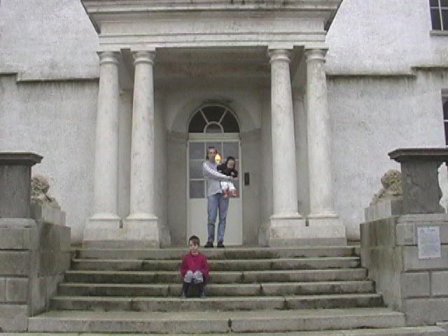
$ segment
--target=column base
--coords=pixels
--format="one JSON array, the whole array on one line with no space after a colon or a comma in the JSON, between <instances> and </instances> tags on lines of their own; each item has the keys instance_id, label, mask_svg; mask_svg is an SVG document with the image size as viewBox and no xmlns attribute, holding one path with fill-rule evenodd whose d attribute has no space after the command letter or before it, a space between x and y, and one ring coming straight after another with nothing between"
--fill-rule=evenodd
<instances>
[{"instance_id":1,"label":"column base","mask_svg":"<svg viewBox=\"0 0 448 336\"><path fill-rule=\"evenodd\" d=\"M106 248L121 248L125 249L146 248L156 248L160 247L160 240L158 218L154 216L146 214L134 214L129 216L123 221L119 218L97 218L97 216L90 218L84 231L83 247Z\"/></svg>"},{"instance_id":2,"label":"column base","mask_svg":"<svg viewBox=\"0 0 448 336\"><path fill-rule=\"evenodd\" d=\"M117 215L106 213L98 213L89 218L85 226L83 237L83 246L85 241L102 241L113 240L116 235L116 231L120 230L121 224L121 218Z\"/></svg>"},{"instance_id":3,"label":"column base","mask_svg":"<svg viewBox=\"0 0 448 336\"><path fill-rule=\"evenodd\" d=\"M141 246L156 248L160 247L160 230L158 220L156 216L148 214L132 214L127 217L124 223L124 228L127 233L127 239L136 242Z\"/></svg>"},{"instance_id":4,"label":"column base","mask_svg":"<svg viewBox=\"0 0 448 336\"><path fill-rule=\"evenodd\" d=\"M331 245L336 246L347 245L346 229L342 222L337 214L333 213L327 214L319 214L315 215L311 214L307 217L307 226L305 230L310 236L311 243L314 245Z\"/></svg>"},{"instance_id":5,"label":"column base","mask_svg":"<svg viewBox=\"0 0 448 336\"><path fill-rule=\"evenodd\" d=\"M300 239L300 234L301 228L305 226L305 219L299 214L293 214L289 215L275 215L271 216L268 230L267 239L268 246L293 246L298 244Z\"/></svg>"}]
</instances>

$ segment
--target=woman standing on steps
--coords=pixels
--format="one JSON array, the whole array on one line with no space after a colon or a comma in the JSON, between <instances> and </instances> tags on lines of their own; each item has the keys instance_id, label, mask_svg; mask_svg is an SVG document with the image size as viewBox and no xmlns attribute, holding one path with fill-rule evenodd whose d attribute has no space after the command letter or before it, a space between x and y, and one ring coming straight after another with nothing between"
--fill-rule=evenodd
<instances>
[{"instance_id":1,"label":"woman standing on steps","mask_svg":"<svg viewBox=\"0 0 448 336\"><path fill-rule=\"evenodd\" d=\"M218 235L217 246L219 248L224 248L224 238L228 208L229 204L229 199L225 198L220 183L222 181L231 181L235 179L233 177L222 174L217 171L217 165L215 160L217 153L217 149L214 147L209 147L207 153L207 159L203 164L203 175L207 182L208 186L207 191L207 203L208 221L207 225L208 235L207 243L205 245L206 248L212 248L215 240L215 224L217 215L219 211L219 219L217 237Z\"/></svg>"}]
</instances>

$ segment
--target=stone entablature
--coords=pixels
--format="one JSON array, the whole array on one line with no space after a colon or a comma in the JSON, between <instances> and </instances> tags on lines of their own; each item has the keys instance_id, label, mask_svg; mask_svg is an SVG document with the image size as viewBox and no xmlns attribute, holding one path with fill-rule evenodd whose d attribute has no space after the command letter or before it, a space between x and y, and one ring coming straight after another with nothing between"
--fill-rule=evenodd
<instances>
[{"instance_id":1,"label":"stone entablature","mask_svg":"<svg viewBox=\"0 0 448 336\"><path fill-rule=\"evenodd\" d=\"M302 46L308 43L325 41L326 32L342 0L320 1L312 0L283 2L275 1L266 1L262 3L255 1L179 1L98 1L84 0L83 3L99 35L102 49L111 50L117 47L125 49L137 49L143 46L164 47L245 46L267 46L276 43L288 44L292 46Z\"/></svg>"}]
</instances>

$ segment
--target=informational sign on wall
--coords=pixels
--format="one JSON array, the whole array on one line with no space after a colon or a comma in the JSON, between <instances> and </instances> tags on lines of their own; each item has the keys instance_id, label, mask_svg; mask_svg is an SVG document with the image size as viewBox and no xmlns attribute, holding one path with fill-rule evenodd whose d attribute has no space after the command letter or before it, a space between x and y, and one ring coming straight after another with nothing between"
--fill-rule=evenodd
<instances>
[{"instance_id":1,"label":"informational sign on wall","mask_svg":"<svg viewBox=\"0 0 448 336\"><path fill-rule=\"evenodd\" d=\"M430 226L426 227L417 227L418 249L418 259L430 259L441 258L441 249L440 230L440 226Z\"/></svg>"}]
</instances>

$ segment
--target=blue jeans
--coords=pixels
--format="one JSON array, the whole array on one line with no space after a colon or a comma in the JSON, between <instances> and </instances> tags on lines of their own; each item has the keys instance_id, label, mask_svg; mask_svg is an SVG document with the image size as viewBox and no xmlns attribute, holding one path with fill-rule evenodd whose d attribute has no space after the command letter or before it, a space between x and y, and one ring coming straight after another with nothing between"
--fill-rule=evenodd
<instances>
[{"instance_id":1,"label":"blue jeans","mask_svg":"<svg viewBox=\"0 0 448 336\"><path fill-rule=\"evenodd\" d=\"M218 212L219 210L218 238L218 242L223 242L224 240L227 213L229 205L229 198L224 198L224 193L218 193L208 197L208 226L207 224L208 232L208 242L214 243L215 233L215 224Z\"/></svg>"}]
</instances>

